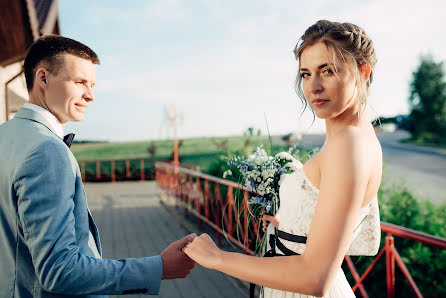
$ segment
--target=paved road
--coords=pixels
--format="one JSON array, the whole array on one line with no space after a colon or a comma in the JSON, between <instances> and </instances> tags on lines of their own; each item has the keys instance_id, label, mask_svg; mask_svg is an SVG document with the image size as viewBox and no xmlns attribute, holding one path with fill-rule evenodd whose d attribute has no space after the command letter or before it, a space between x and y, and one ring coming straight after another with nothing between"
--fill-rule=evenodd
<instances>
[{"instance_id":1,"label":"paved road","mask_svg":"<svg viewBox=\"0 0 446 298\"><path fill-rule=\"evenodd\" d=\"M410 137L406 132L397 132L395 133L378 133L378 137L382 145L384 161L384 175L383 179L384 183L405 183L413 193L421 197L429 199L435 202L446 202L446 149L440 149L432 150L417 146L401 144L397 141ZM307 148L311 148L320 147L323 143L324 139L324 135L309 135L303 136L302 145Z\"/></svg>"},{"instance_id":2,"label":"paved road","mask_svg":"<svg viewBox=\"0 0 446 298\"><path fill-rule=\"evenodd\" d=\"M170 213L159 203L159 197L155 195L156 186L155 182L123 182L119 183L85 183L89 207L92 212L100 232L104 257L116 259L130 257L143 257L158 254L172 242L188 234L188 233ZM162 281L159 297L186 298L205 297L228 298L247 297L247 290L242 288L233 279L219 272L205 269L197 265L187 279ZM138 297L147 297L140 294Z\"/></svg>"}]
</instances>

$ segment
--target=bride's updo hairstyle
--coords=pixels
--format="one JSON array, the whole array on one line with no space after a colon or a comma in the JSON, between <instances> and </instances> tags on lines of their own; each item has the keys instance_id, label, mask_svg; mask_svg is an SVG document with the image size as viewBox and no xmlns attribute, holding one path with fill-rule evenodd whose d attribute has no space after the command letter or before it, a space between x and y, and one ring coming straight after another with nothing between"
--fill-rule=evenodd
<instances>
[{"instance_id":1,"label":"bride's updo hairstyle","mask_svg":"<svg viewBox=\"0 0 446 298\"><path fill-rule=\"evenodd\" d=\"M315 24L309 27L302 36L299 41L294 50L295 56L300 68L300 58L303 51L307 48L319 42L323 42L326 46L328 51L331 55L331 59L338 58L348 65L356 80L358 91L358 99L365 109L366 99L368 93L368 89L373 79L373 70L377 60L372 40L367 35L363 29L356 25L349 23L341 23L324 20L320 20ZM302 89L302 78L298 73L295 85L295 89L303 104L303 112L308 105L305 95ZM363 76L360 75L360 66L369 63L371 67L369 80L366 82ZM337 74L336 66L333 73Z\"/></svg>"}]
</instances>

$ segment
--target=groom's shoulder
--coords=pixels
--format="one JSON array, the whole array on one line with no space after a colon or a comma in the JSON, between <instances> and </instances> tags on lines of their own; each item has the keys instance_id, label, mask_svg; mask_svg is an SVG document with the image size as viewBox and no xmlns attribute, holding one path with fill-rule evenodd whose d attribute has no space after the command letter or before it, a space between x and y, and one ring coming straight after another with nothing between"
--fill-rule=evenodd
<instances>
[{"instance_id":1,"label":"groom's shoulder","mask_svg":"<svg viewBox=\"0 0 446 298\"><path fill-rule=\"evenodd\" d=\"M71 172L76 176L77 167L77 163L69 149L61 140L56 137L53 137L49 135L41 135L37 138L33 138L32 142L29 143L25 142L26 149L17 151L22 151L17 154L16 164L18 168L22 169L22 173L38 171L53 171L55 175Z\"/></svg>"},{"instance_id":2,"label":"groom's shoulder","mask_svg":"<svg viewBox=\"0 0 446 298\"><path fill-rule=\"evenodd\" d=\"M8 140L1 145L0 146L0 151L10 151L14 154L26 156L33 155L46 155L53 156L56 158L59 156L68 158L69 149L61 139L43 125L30 121L26 121L24 125L21 121L14 118L5 123L0 126L0 138Z\"/></svg>"}]
</instances>

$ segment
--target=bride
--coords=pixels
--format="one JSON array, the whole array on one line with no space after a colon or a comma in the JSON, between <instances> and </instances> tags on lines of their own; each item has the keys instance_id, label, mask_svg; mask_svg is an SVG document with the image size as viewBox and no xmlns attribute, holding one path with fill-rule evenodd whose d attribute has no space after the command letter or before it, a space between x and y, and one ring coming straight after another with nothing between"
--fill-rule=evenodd
<instances>
[{"instance_id":1,"label":"bride","mask_svg":"<svg viewBox=\"0 0 446 298\"><path fill-rule=\"evenodd\" d=\"M264 220L272 222L277 229L272 237L272 257L262 258L222 251L215 244L207 234L197 237L183 249L186 254L202 266L220 271L240 279L264 286L263 297L355 297L346 279L341 267L345 255L375 255L379 249L380 231L377 196L382 174L382 150L372 126L364 115L368 90L373 78L373 69L376 63L376 57L372 42L361 28L349 23L339 23L322 20L308 28L302 37L294 52L299 65L299 72L296 83L296 89L305 107L309 104L317 117L325 120L326 126L325 141L320 151L310 159L298 170L284 179L280 189L281 206L275 217L264 216Z\"/></svg>"}]
</instances>

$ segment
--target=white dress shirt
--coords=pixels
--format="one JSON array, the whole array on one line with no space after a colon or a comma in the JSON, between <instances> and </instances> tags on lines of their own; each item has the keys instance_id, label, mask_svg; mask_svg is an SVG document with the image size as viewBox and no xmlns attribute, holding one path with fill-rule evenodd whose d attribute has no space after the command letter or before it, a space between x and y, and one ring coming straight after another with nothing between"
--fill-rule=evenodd
<instances>
[{"instance_id":1,"label":"white dress shirt","mask_svg":"<svg viewBox=\"0 0 446 298\"><path fill-rule=\"evenodd\" d=\"M50 129L58 136L63 140L64 136L63 127L59 120L50 112L42 107L39 106L34 104L29 103L25 103L23 107L24 108L30 109L38 113L45 118L45 119L50 125ZM89 234L89 238L88 245L93 252L96 258L101 258L101 257L99 253L94 239L90 230Z\"/></svg>"}]
</instances>

